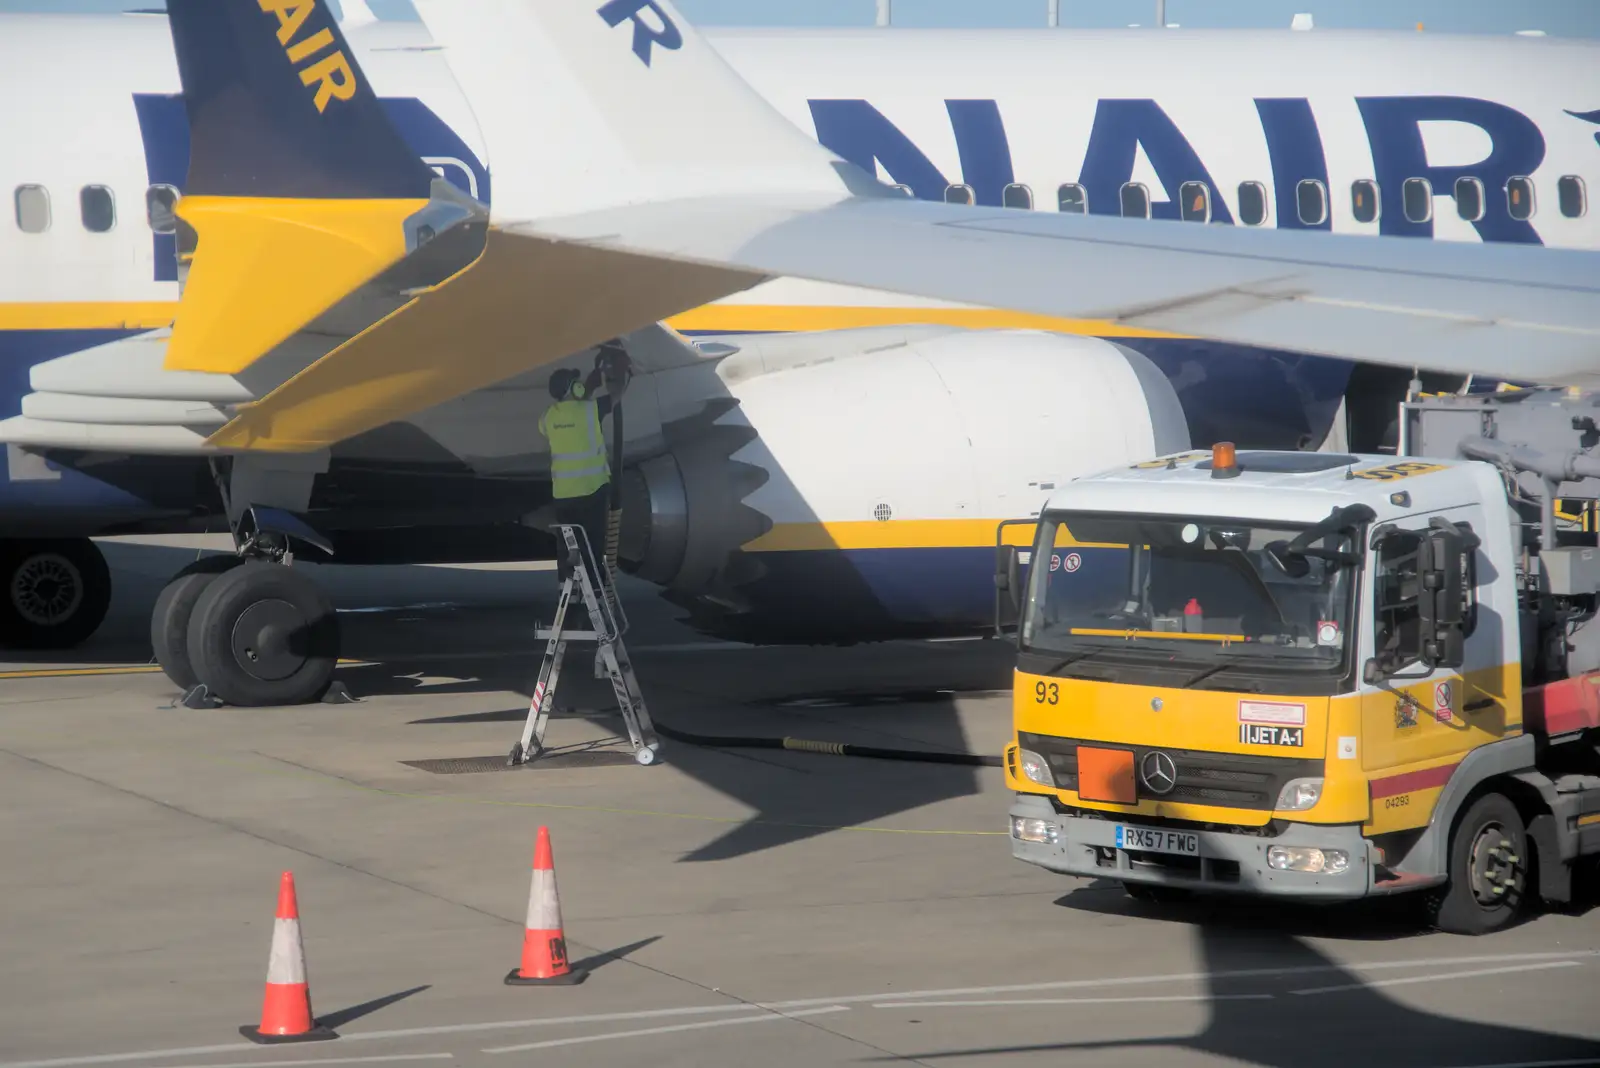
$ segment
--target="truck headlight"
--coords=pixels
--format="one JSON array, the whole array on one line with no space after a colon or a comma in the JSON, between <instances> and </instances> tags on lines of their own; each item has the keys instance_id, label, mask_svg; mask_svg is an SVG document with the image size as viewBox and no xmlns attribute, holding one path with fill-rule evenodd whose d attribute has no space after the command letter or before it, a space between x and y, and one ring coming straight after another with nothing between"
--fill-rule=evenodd
<instances>
[{"instance_id":1,"label":"truck headlight","mask_svg":"<svg viewBox=\"0 0 1600 1068\"><path fill-rule=\"evenodd\" d=\"M1021 841L1042 844L1057 844L1058 838L1057 830L1053 821L1040 818L1012 817L1012 836Z\"/></svg>"},{"instance_id":2,"label":"truck headlight","mask_svg":"<svg viewBox=\"0 0 1600 1068\"><path fill-rule=\"evenodd\" d=\"M1349 855L1342 850L1301 847L1271 846L1267 852L1268 866L1276 870L1315 873L1340 874L1349 868Z\"/></svg>"},{"instance_id":3,"label":"truck headlight","mask_svg":"<svg viewBox=\"0 0 1600 1068\"><path fill-rule=\"evenodd\" d=\"M1018 754L1018 763L1022 773L1025 778L1035 783L1053 788L1056 784L1049 764L1043 756L1032 751L1021 749Z\"/></svg>"},{"instance_id":4,"label":"truck headlight","mask_svg":"<svg viewBox=\"0 0 1600 1068\"><path fill-rule=\"evenodd\" d=\"M1302 811L1310 809L1318 803L1324 782L1323 778L1302 778L1290 780L1283 785L1274 808L1279 811Z\"/></svg>"}]
</instances>

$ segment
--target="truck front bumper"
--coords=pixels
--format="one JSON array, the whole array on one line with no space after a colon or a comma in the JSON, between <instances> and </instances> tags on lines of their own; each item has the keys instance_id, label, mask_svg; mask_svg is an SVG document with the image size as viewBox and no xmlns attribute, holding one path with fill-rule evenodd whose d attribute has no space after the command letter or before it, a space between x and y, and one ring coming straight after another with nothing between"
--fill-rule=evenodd
<instances>
[{"instance_id":1,"label":"truck front bumper","mask_svg":"<svg viewBox=\"0 0 1600 1068\"><path fill-rule=\"evenodd\" d=\"M1390 892L1390 887L1374 886L1375 865L1370 843L1361 835L1359 826L1290 823L1280 835L1269 837L1214 831L1192 831L1198 839L1199 856L1118 848L1117 827L1146 828L1137 818L1121 820L1109 812L1106 819L1059 814L1046 796L1017 794L1010 812L1012 819L1011 845L1015 858L1064 874L1189 889L1337 900ZM1268 865L1268 849L1275 846L1341 850L1348 858L1348 868L1336 874L1276 869ZM1016 836L1015 821L1020 818L1035 822L1030 827L1045 829L1048 841L1025 841Z\"/></svg>"}]
</instances>

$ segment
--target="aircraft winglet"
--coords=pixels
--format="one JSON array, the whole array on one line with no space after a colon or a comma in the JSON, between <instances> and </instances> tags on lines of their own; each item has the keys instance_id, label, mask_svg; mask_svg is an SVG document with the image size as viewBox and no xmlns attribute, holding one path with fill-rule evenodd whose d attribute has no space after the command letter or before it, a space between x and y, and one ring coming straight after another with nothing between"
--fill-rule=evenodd
<instances>
[{"instance_id":1,"label":"aircraft winglet","mask_svg":"<svg viewBox=\"0 0 1600 1068\"><path fill-rule=\"evenodd\" d=\"M755 197L770 193L828 204L863 195L893 196L895 192L821 146L750 89L668 0L421 0L415 5L471 104L493 160L496 188L490 217L499 225L639 203L724 196ZM713 137L685 137L689 130L714 131Z\"/></svg>"},{"instance_id":2,"label":"aircraft winglet","mask_svg":"<svg viewBox=\"0 0 1600 1068\"><path fill-rule=\"evenodd\" d=\"M324 0L169 0L168 11L191 130L192 157L179 215L199 237L167 355L167 369L237 373L406 254L408 247L406 220L426 206L435 174L410 151L390 124Z\"/></svg>"}]
</instances>

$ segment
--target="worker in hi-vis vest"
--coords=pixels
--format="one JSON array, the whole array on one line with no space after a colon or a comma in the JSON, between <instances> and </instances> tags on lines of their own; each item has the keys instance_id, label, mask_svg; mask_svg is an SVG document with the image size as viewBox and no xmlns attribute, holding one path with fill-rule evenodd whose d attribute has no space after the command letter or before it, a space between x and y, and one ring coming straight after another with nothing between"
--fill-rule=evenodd
<instances>
[{"instance_id":1,"label":"worker in hi-vis vest","mask_svg":"<svg viewBox=\"0 0 1600 1068\"><path fill-rule=\"evenodd\" d=\"M548 387L554 402L538 422L540 432L548 440L552 456L552 477L556 524L578 525L585 531L593 558L598 563L604 552L608 515L611 474L602 422L609 414L626 381L625 373L616 375L609 384L607 395L597 395L605 380L604 358L627 360L624 354L602 352L593 371L586 378L576 369L564 368L552 373ZM564 551L558 553L559 575L564 581L570 570Z\"/></svg>"}]
</instances>

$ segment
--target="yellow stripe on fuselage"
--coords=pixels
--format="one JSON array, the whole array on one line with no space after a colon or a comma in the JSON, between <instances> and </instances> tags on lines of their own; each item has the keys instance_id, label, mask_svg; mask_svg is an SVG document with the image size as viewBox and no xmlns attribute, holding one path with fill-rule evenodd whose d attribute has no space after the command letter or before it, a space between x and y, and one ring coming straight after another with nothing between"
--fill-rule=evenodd
<instances>
[{"instance_id":1,"label":"yellow stripe on fuselage","mask_svg":"<svg viewBox=\"0 0 1600 1068\"><path fill-rule=\"evenodd\" d=\"M1186 336L1124 326L1105 320L1066 319L989 309L709 304L667 319L668 326L685 333L708 331L740 333L799 332L891 325L942 325L979 329L1032 329L1094 337L1181 337ZM0 302L0 330L28 330L154 329L172 324L180 302L174 301Z\"/></svg>"},{"instance_id":2,"label":"yellow stripe on fuselage","mask_svg":"<svg viewBox=\"0 0 1600 1068\"><path fill-rule=\"evenodd\" d=\"M869 306L766 305L722 303L706 305L667 319L667 324L679 332L799 332L913 324L927 324L980 329L1026 329L1109 338L1124 337L1184 337L1177 334L1123 325L1109 320L1063 318L993 309L964 308Z\"/></svg>"},{"instance_id":3,"label":"yellow stripe on fuselage","mask_svg":"<svg viewBox=\"0 0 1600 1068\"><path fill-rule=\"evenodd\" d=\"M993 547L996 543L996 531L1000 521L993 519L933 519L915 520L779 523L765 534L744 546L746 552L781 552L874 549ZM1026 524L1006 528L1005 544L1026 547L1034 542L1035 528Z\"/></svg>"},{"instance_id":4,"label":"yellow stripe on fuselage","mask_svg":"<svg viewBox=\"0 0 1600 1068\"><path fill-rule=\"evenodd\" d=\"M160 328L171 324L177 312L178 302L174 301L119 302L0 302L0 331L61 330L144 330Z\"/></svg>"}]
</instances>

